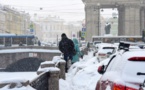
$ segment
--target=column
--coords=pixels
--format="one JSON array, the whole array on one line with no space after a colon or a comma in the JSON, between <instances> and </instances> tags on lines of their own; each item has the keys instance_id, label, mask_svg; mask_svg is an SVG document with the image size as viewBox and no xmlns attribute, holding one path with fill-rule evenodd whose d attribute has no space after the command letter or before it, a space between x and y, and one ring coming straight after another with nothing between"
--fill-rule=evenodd
<instances>
[{"instance_id":1,"label":"column","mask_svg":"<svg viewBox=\"0 0 145 90\"><path fill-rule=\"evenodd\" d=\"M124 34L125 30L124 27L125 20L124 22L125 9L123 5L120 5L118 8L119 17L118 22L118 35L121 36L119 35L124 35L125 33Z\"/></svg>"},{"instance_id":2,"label":"column","mask_svg":"<svg viewBox=\"0 0 145 90\"><path fill-rule=\"evenodd\" d=\"M145 21L145 9L143 8L141 8L140 17L140 36L143 29L145 29L145 25L144 27Z\"/></svg>"},{"instance_id":3,"label":"column","mask_svg":"<svg viewBox=\"0 0 145 90\"><path fill-rule=\"evenodd\" d=\"M55 68L53 68L49 70L49 74L48 85L48 90L59 90L59 69Z\"/></svg>"},{"instance_id":4,"label":"column","mask_svg":"<svg viewBox=\"0 0 145 90\"><path fill-rule=\"evenodd\" d=\"M85 7L85 9L86 15L85 13L86 17L86 40L88 41L92 41L92 36L97 36L98 34L98 19L99 15L98 17L99 14L100 16L99 9L97 6L93 5L88 5L88 3Z\"/></svg>"},{"instance_id":5,"label":"column","mask_svg":"<svg viewBox=\"0 0 145 90\"><path fill-rule=\"evenodd\" d=\"M140 10L139 6L131 5L126 5L125 8L125 30L124 28L125 33L123 34L130 36L135 36L133 35L137 36L140 35Z\"/></svg>"},{"instance_id":6,"label":"column","mask_svg":"<svg viewBox=\"0 0 145 90\"><path fill-rule=\"evenodd\" d=\"M65 64L66 64L65 60L59 60L59 64L58 67L60 70L60 75L59 73L60 76L59 77L63 79L65 79Z\"/></svg>"}]
</instances>

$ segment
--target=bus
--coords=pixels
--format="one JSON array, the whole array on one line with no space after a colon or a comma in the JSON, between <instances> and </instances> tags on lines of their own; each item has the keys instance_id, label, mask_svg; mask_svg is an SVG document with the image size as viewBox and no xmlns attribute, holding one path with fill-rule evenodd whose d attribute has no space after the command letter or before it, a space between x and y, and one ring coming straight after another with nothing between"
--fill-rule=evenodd
<instances>
[{"instance_id":1,"label":"bus","mask_svg":"<svg viewBox=\"0 0 145 90\"><path fill-rule=\"evenodd\" d=\"M100 41L104 43L117 43L121 41L135 42L142 42L142 36L93 36L92 39L93 43L95 41Z\"/></svg>"},{"instance_id":2,"label":"bus","mask_svg":"<svg viewBox=\"0 0 145 90\"><path fill-rule=\"evenodd\" d=\"M22 35L8 34L0 34L0 46L3 47L19 46L20 43L22 43L24 47L25 46L33 45L37 44L38 39L37 41L38 38L33 35Z\"/></svg>"}]
</instances>

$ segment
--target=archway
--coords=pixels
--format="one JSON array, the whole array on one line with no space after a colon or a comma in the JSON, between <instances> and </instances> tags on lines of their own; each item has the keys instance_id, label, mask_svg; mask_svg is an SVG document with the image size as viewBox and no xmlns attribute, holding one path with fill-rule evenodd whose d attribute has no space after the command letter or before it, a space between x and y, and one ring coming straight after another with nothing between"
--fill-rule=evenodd
<instances>
[{"instance_id":1,"label":"archway","mask_svg":"<svg viewBox=\"0 0 145 90\"><path fill-rule=\"evenodd\" d=\"M32 58L34 57L30 58L31 57L27 58L24 58L17 61L9 65L8 65L4 71L9 72L26 72L33 71L34 72L35 70L35 73L38 69L41 63L41 62L46 61L39 58Z\"/></svg>"},{"instance_id":2,"label":"archway","mask_svg":"<svg viewBox=\"0 0 145 90\"><path fill-rule=\"evenodd\" d=\"M99 28L98 21L99 23L100 13L100 8L117 8L118 10L118 34L119 36L123 35L130 36L137 36L141 35L141 31L143 30L145 25L144 26L145 20L145 11L144 6L145 2L142 0L133 0L129 1L123 0L105 0L106 1L98 0L81 0L83 1L85 5L86 19L86 40L88 41L92 41L92 36L100 36Z\"/></svg>"}]
</instances>

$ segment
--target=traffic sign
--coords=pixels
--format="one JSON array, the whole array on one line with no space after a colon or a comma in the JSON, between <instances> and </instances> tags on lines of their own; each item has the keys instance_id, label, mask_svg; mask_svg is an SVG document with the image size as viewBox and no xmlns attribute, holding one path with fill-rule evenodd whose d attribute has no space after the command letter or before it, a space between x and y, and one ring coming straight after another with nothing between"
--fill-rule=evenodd
<instances>
[{"instance_id":1,"label":"traffic sign","mask_svg":"<svg viewBox=\"0 0 145 90\"><path fill-rule=\"evenodd\" d=\"M82 31L86 31L86 28L82 28Z\"/></svg>"},{"instance_id":2,"label":"traffic sign","mask_svg":"<svg viewBox=\"0 0 145 90\"><path fill-rule=\"evenodd\" d=\"M87 32L82 32L81 35L81 37L85 37L86 33Z\"/></svg>"}]
</instances>

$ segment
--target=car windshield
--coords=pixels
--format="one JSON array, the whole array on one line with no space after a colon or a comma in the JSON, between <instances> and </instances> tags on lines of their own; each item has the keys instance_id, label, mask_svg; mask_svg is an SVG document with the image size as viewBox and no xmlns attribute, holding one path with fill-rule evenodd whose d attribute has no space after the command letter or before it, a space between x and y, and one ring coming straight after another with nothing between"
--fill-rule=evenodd
<instances>
[{"instance_id":1,"label":"car windshield","mask_svg":"<svg viewBox=\"0 0 145 90\"><path fill-rule=\"evenodd\" d=\"M96 42L94 42L94 44L98 44L102 42L100 41Z\"/></svg>"},{"instance_id":2,"label":"car windshield","mask_svg":"<svg viewBox=\"0 0 145 90\"><path fill-rule=\"evenodd\" d=\"M89 43L91 47L92 45L93 47L93 43Z\"/></svg>"}]
</instances>

